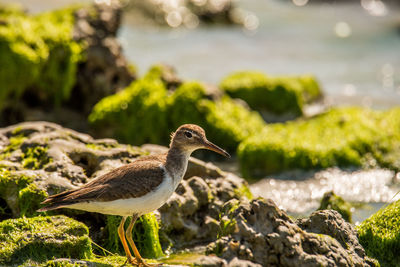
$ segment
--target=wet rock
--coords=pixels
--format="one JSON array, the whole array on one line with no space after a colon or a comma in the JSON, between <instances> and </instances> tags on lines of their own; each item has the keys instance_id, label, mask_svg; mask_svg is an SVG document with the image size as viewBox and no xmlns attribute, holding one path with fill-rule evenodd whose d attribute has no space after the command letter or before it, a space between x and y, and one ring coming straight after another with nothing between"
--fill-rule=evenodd
<instances>
[{"instance_id":1,"label":"wet rock","mask_svg":"<svg viewBox=\"0 0 400 267\"><path fill-rule=\"evenodd\" d=\"M331 211L327 212L335 214L334 221L331 225L332 229L336 229L336 237L341 237L339 233L347 232L353 235L346 239L355 241L343 245L335 238L334 234L318 234L306 231L302 229L270 200L258 199L250 202L242 201L239 203L233 203L227 202L224 214L230 221L233 226L229 232L216 241L210 244L206 250L210 253L214 253L231 262L236 256L238 259L245 260L257 263L263 266L369 266L362 249L354 239L355 237L354 232L351 227L343 220L337 212ZM334 227L344 224L346 228L343 230L338 230Z\"/></svg>"}]
</instances>

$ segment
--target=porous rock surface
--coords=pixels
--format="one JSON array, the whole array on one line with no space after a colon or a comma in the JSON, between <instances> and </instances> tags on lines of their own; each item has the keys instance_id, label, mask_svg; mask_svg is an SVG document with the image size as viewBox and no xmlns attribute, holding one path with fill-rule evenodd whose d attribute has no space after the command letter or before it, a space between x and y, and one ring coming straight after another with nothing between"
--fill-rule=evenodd
<instances>
[{"instance_id":1,"label":"porous rock surface","mask_svg":"<svg viewBox=\"0 0 400 267\"><path fill-rule=\"evenodd\" d=\"M225 215L234 223L229 234L223 236L208 246L208 253L216 253L228 261L236 257L258 263L264 266L374 266L365 255L364 250L359 244L354 231L350 224L346 223L336 211L319 211L313 214L311 218L300 221L298 225L284 212L275 205L272 200L257 199L250 202L242 201L238 203L231 201L226 204Z\"/></svg>"}]
</instances>

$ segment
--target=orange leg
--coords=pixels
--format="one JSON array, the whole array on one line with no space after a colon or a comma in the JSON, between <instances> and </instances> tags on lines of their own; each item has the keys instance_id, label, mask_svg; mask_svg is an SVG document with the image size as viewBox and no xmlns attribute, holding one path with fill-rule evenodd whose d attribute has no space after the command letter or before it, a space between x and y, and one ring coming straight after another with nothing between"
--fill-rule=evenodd
<instances>
[{"instance_id":1,"label":"orange leg","mask_svg":"<svg viewBox=\"0 0 400 267\"><path fill-rule=\"evenodd\" d=\"M132 219L126 231L126 237L132 249L136 259L137 263L139 267L144 267L159 266L159 264L150 264L145 262L141 256L134 243L132 237L132 233L133 227L135 223L139 216L135 214L133 214L132 217Z\"/></svg>"},{"instance_id":2,"label":"orange leg","mask_svg":"<svg viewBox=\"0 0 400 267\"><path fill-rule=\"evenodd\" d=\"M127 261L131 264L133 265L137 265L137 262L135 258L131 255L128 244L127 244L124 233L124 226L126 219L126 217L123 217L120 224L118 228L118 234L123 246L125 252L127 257Z\"/></svg>"}]
</instances>

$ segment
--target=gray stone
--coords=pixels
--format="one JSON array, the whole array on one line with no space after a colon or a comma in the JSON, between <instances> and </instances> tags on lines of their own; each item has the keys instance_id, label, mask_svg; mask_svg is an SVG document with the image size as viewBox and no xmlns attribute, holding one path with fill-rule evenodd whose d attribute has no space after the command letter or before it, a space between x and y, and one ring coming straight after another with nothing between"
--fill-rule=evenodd
<instances>
[{"instance_id":1,"label":"gray stone","mask_svg":"<svg viewBox=\"0 0 400 267\"><path fill-rule=\"evenodd\" d=\"M272 200L259 199L248 202L242 198L239 202L228 202L222 209L224 214L237 227L232 227L233 231L229 231L215 242L209 244L207 248L208 253L215 253L229 262L236 258L267 266L369 266L370 264L357 240L353 229L350 224L344 221L338 213L322 212L316 213L300 224L306 229L310 225L310 231L301 228L281 210L276 207ZM327 227L314 226L326 223ZM319 219L320 224L312 223ZM346 235L345 241L341 240Z\"/></svg>"}]
</instances>

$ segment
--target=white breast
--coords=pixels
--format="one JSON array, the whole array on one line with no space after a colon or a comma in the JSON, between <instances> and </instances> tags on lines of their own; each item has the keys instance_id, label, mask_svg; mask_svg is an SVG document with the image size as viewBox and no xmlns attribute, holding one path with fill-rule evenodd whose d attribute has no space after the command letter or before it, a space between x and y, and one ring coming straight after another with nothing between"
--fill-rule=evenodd
<instances>
[{"instance_id":1,"label":"white breast","mask_svg":"<svg viewBox=\"0 0 400 267\"><path fill-rule=\"evenodd\" d=\"M161 207L169 198L175 190L178 184L174 183L174 179L168 175L168 172L164 172L165 174L163 181L155 190L148 193L147 194L137 198L121 199L112 201L104 202L93 202L79 203L67 206L66 208L69 208L83 210L91 212L95 212L112 215L129 216L135 213L135 214L142 215L153 211Z\"/></svg>"}]
</instances>

